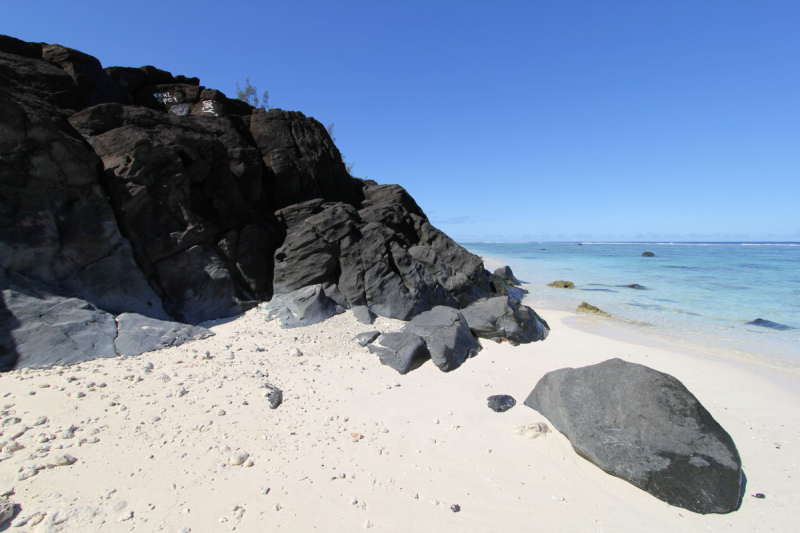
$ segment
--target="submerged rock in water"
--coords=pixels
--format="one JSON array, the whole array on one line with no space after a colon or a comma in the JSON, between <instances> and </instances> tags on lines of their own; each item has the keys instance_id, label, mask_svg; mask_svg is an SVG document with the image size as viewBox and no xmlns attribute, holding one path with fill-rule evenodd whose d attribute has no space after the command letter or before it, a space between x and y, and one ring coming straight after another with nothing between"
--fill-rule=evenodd
<instances>
[{"instance_id":1,"label":"submerged rock in water","mask_svg":"<svg viewBox=\"0 0 800 533\"><path fill-rule=\"evenodd\" d=\"M566 368L550 372L540 380L524 403L547 417L553 425L569 439L576 452L608 473L626 480L666 502L699 513L725 513L735 510L739 504L742 475L740 456L731 437L680 381L673 377L642 365L612 359L598 364L576 369Z\"/></svg>"},{"instance_id":2,"label":"submerged rock in water","mask_svg":"<svg viewBox=\"0 0 800 533\"><path fill-rule=\"evenodd\" d=\"M624 287L639 290L646 290L646 287L642 286L638 284L634 283L634 284L625 285Z\"/></svg>"},{"instance_id":3,"label":"submerged rock in water","mask_svg":"<svg viewBox=\"0 0 800 533\"><path fill-rule=\"evenodd\" d=\"M562 288L569 289L574 288L574 283L570 281L560 280L548 284L548 286L558 288Z\"/></svg>"},{"instance_id":4,"label":"submerged rock in water","mask_svg":"<svg viewBox=\"0 0 800 533\"><path fill-rule=\"evenodd\" d=\"M750 322L747 322L748 325L754 325L772 329L779 330L783 331L793 329L792 327L767 320L758 318Z\"/></svg>"},{"instance_id":5,"label":"submerged rock in water","mask_svg":"<svg viewBox=\"0 0 800 533\"><path fill-rule=\"evenodd\" d=\"M487 398L488 402L488 407L497 412L504 412L510 409L516 405L516 400L512 396L508 395L494 395Z\"/></svg>"},{"instance_id":6,"label":"submerged rock in water","mask_svg":"<svg viewBox=\"0 0 800 533\"><path fill-rule=\"evenodd\" d=\"M651 252L647 252L647 251L642 254L642 257L655 257L655 254Z\"/></svg>"},{"instance_id":7,"label":"submerged rock in water","mask_svg":"<svg viewBox=\"0 0 800 533\"><path fill-rule=\"evenodd\" d=\"M594 314L601 316L608 317L614 316L608 313L607 313L592 305L585 302L582 302L577 308L578 312Z\"/></svg>"}]
</instances>

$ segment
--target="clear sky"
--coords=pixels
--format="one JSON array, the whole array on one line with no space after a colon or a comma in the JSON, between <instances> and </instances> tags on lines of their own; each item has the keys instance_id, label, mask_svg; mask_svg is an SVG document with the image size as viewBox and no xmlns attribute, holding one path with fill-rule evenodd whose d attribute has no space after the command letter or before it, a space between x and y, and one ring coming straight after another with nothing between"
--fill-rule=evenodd
<instances>
[{"instance_id":1,"label":"clear sky","mask_svg":"<svg viewBox=\"0 0 800 533\"><path fill-rule=\"evenodd\" d=\"M467 1L237 1L26 1L3 3L0 32L26 40L63 44L96 56L106 66L154 65L177 74L200 77L201 84L235 96L235 83L248 78L260 91L269 90L271 106L303 112L327 125L334 122L337 144L357 176L405 186L436 225L458 240L800 240L800 1L785 1Z\"/></svg>"}]
</instances>

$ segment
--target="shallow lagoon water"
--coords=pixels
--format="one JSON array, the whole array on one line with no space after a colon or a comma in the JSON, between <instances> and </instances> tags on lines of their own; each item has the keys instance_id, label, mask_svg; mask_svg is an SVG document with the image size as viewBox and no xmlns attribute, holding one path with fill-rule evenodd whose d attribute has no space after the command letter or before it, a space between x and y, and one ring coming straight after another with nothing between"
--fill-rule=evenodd
<instances>
[{"instance_id":1,"label":"shallow lagoon water","mask_svg":"<svg viewBox=\"0 0 800 533\"><path fill-rule=\"evenodd\" d=\"M575 309L583 300L618 317L613 326L634 332L775 365L800 369L800 243L580 243L460 243L471 252L509 264L518 278L531 285L525 286L530 292L524 303L540 309ZM759 318L787 326L792 329L779 330L747 323ZM575 289L550 288L546 285L556 279L575 282ZM644 251L654 252L655 257L641 257Z\"/></svg>"}]
</instances>

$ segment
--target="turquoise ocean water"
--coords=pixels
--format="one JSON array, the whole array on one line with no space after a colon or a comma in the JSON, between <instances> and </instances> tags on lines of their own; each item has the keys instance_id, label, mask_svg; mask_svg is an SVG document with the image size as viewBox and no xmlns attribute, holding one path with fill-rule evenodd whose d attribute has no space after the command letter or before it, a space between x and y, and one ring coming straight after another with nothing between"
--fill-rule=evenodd
<instances>
[{"instance_id":1,"label":"turquoise ocean water","mask_svg":"<svg viewBox=\"0 0 800 533\"><path fill-rule=\"evenodd\" d=\"M531 285L525 287L531 292L524 302L536 309L574 310L583 300L619 318L611 320L615 328L745 359L757 360L781 367L800 369L800 243L581 243L461 243L468 251L509 264L518 278ZM787 326L793 329L779 330L746 324L758 318ZM555 279L575 282L576 289L557 289L546 286ZM654 252L655 257L641 257L644 251ZM636 283L643 288L628 288Z\"/></svg>"}]
</instances>

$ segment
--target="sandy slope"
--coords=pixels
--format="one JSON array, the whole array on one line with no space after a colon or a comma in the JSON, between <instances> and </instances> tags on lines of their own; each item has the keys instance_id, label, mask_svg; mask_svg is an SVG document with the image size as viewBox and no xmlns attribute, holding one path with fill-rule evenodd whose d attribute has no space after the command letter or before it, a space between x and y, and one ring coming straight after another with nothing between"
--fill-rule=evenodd
<instances>
[{"instance_id":1,"label":"sandy slope","mask_svg":"<svg viewBox=\"0 0 800 533\"><path fill-rule=\"evenodd\" d=\"M46 513L40 524L11 527L11 531L224 531L361 531L518 531L791 531L800 523L800 487L796 465L800 462L800 379L795 375L775 376L737 363L609 339L588 332L597 321L560 312L543 312L553 331L547 341L518 347L484 341L484 351L454 372L443 374L430 363L402 377L350 340L358 331L398 329L403 323L380 318L373 327L358 323L349 312L307 329L282 330L256 310L212 327L217 336L180 347L131 358L98 361L64 369L10 373L0 377L0 401L8 405L2 418L22 421L1 428L3 441L27 425L32 427L16 440L25 447L0 463L0 492L15 491L10 498L21 507L17 517ZM642 363L680 378L733 437L741 453L748 483L741 510L730 514L702 516L665 504L624 481L611 477L576 455L565 438L556 432L531 440L510 434L513 427L546 419L521 403L543 374L556 368L593 364L614 356ZM516 397L518 406L498 415L486 407L486 396L504 393ZM285 404L271 411L260 385L267 381L284 390ZM239 449L249 453L253 466L231 466L228 459ZM38 464L46 467L28 479L16 480L19 469ZM48 467L64 451L78 459L73 465ZM57 437L48 443L37 443L40 433ZM61 438L70 425L77 427L72 438ZM289 355L294 346L304 353L300 357ZM37 447L50 449L34 457ZM43 415L47 423L32 426ZM749 496L762 491L765 500Z\"/></svg>"}]
</instances>

